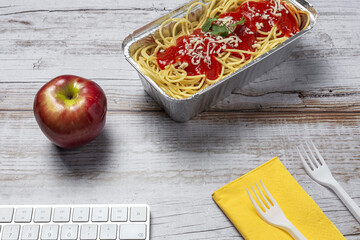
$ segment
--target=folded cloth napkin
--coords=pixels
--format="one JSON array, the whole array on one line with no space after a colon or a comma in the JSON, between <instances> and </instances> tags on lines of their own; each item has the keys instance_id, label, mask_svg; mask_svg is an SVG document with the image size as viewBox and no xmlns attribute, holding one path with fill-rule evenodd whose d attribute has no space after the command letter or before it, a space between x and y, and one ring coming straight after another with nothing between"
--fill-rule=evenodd
<instances>
[{"instance_id":1,"label":"folded cloth napkin","mask_svg":"<svg viewBox=\"0 0 360 240\"><path fill-rule=\"evenodd\" d=\"M273 196L287 217L308 240L336 240L345 239L341 233L325 215L319 207L290 174L277 157L276 157L257 168L219 189L213 193L213 199L241 234L247 240L289 240L293 239L288 233L267 223L260 218L252 204L245 190L256 182L259 184L259 178L262 181Z\"/></svg>"}]
</instances>

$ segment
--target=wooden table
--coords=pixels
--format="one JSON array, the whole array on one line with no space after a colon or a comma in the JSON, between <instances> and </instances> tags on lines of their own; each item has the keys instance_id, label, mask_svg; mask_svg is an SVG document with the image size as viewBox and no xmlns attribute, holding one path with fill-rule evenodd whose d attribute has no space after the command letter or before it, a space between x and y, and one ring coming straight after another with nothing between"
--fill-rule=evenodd
<instances>
[{"instance_id":1,"label":"wooden table","mask_svg":"<svg viewBox=\"0 0 360 240\"><path fill-rule=\"evenodd\" d=\"M315 28L301 39L300 43L288 60L187 123L173 122L144 91L136 73L124 58L121 49L122 40L135 29L183 4L187 0L104 0L64 0L60 1L42 0L1 0L0 6L0 204L97 203L148 203L152 208L151 239L242 239L240 235L212 200L212 192L275 156L279 157L290 172L339 229L347 239L360 239L360 225L332 192L313 182L306 174L300 163L296 148L302 141L313 140L321 151L333 173L350 195L360 205L360 72L359 68L360 56L360 10L358 0L312 0L320 15ZM39 129L33 115L32 106L35 94L44 83L60 74L75 74L95 80L106 91L108 102L107 124L104 131L96 140L81 148L65 151L53 146Z\"/></svg>"}]
</instances>

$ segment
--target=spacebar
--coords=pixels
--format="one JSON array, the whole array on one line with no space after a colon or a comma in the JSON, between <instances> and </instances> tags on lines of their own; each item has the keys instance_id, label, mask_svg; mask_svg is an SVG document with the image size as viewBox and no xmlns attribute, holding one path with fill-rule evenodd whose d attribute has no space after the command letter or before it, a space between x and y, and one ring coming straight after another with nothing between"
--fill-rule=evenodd
<instances>
[{"instance_id":1,"label":"spacebar","mask_svg":"<svg viewBox=\"0 0 360 240\"><path fill-rule=\"evenodd\" d=\"M121 224L120 227L120 240L145 240L146 238L146 225L144 224Z\"/></svg>"}]
</instances>

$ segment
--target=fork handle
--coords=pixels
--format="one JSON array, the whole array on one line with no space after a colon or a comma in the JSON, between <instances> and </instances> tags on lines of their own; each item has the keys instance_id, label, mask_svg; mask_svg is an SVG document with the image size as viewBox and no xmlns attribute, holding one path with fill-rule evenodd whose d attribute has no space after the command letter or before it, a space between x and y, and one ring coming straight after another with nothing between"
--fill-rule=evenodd
<instances>
[{"instance_id":1,"label":"fork handle","mask_svg":"<svg viewBox=\"0 0 360 240\"><path fill-rule=\"evenodd\" d=\"M307 240L307 238L292 224L289 220L288 223L285 225L287 226L279 227L286 231L296 240Z\"/></svg>"},{"instance_id":2,"label":"fork handle","mask_svg":"<svg viewBox=\"0 0 360 240\"><path fill-rule=\"evenodd\" d=\"M353 215L358 222L360 223L360 209L359 207L354 201L345 191L337 181L335 179L329 186L337 195L342 201L344 204L349 210Z\"/></svg>"}]
</instances>

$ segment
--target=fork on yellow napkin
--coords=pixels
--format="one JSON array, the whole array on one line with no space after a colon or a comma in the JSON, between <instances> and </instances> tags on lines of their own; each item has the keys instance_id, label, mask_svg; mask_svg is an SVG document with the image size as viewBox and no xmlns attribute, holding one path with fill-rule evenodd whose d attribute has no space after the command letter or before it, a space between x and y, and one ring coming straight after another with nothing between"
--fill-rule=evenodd
<instances>
[{"instance_id":1,"label":"fork on yellow napkin","mask_svg":"<svg viewBox=\"0 0 360 240\"><path fill-rule=\"evenodd\" d=\"M289 240L293 239L288 233L267 223L260 218L251 202L245 189L260 179L266 184L266 186L276 200L287 217L308 240L340 240L345 238L335 226L325 215L319 207L291 175L283 165L279 159L276 157L221 188L215 191L212 196L214 200L237 229L246 240Z\"/></svg>"}]
</instances>

